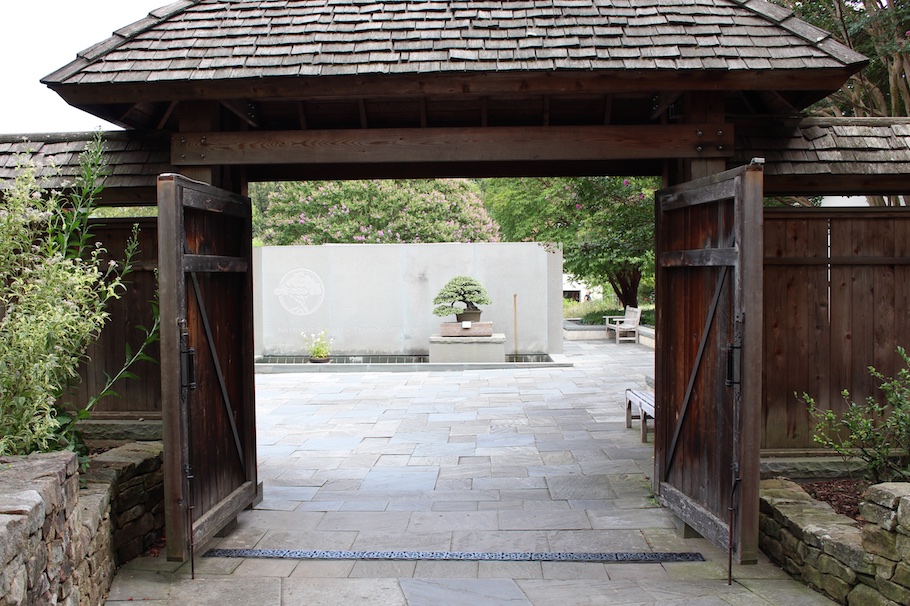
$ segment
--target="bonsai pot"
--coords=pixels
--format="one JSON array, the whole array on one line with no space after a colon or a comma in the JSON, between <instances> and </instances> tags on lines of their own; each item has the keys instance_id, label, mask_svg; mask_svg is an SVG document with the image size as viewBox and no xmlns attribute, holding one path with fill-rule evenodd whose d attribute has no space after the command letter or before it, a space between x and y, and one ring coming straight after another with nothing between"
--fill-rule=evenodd
<instances>
[{"instance_id":1,"label":"bonsai pot","mask_svg":"<svg viewBox=\"0 0 910 606\"><path fill-rule=\"evenodd\" d=\"M456 321L459 322L467 321L474 322L479 322L481 316L482 310L467 310L456 314Z\"/></svg>"}]
</instances>

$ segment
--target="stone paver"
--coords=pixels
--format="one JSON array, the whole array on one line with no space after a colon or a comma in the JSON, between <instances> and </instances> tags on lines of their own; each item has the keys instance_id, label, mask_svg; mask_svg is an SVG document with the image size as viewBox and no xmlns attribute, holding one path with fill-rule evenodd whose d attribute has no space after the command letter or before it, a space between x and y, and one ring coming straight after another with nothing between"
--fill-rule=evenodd
<instances>
[{"instance_id":1,"label":"stone paver","mask_svg":"<svg viewBox=\"0 0 910 606\"><path fill-rule=\"evenodd\" d=\"M279 606L360 604L413 606L460 605L741 605L832 604L768 563L735 568L733 586L726 585L726 555L701 539L683 539L676 533L671 517L651 499L652 444L641 444L638 429L625 429L623 402L626 387L642 387L653 370L653 350L633 344L567 341L565 356L574 367L379 373L310 373L257 375L259 473L265 499L253 510L242 513L233 532L205 547L223 548L514 552L519 551L699 551L707 562L660 564L462 561L308 561L256 559L197 558L195 581L189 579L189 569L157 558L138 558L118 571L107 605L143 602L164 606L198 604Z\"/></svg>"}]
</instances>

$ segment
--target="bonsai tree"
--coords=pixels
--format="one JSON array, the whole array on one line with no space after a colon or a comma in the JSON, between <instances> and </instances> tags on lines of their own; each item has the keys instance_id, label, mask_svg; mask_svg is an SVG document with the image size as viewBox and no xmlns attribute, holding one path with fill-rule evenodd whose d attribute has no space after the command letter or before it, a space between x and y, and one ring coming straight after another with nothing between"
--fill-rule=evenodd
<instances>
[{"instance_id":1,"label":"bonsai tree","mask_svg":"<svg viewBox=\"0 0 910 606\"><path fill-rule=\"evenodd\" d=\"M435 315L443 317L452 314L459 314L465 311L481 311L476 305L484 305L492 303L486 290L477 280L466 276L458 276L451 279L439 292L433 301L438 306L432 311ZM456 306L456 303L462 303L465 307Z\"/></svg>"}]
</instances>

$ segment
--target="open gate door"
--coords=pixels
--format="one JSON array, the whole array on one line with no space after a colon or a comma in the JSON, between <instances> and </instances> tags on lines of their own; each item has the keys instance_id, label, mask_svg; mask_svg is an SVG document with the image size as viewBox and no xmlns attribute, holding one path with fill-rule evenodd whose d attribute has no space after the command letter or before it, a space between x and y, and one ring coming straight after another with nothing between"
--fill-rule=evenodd
<instances>
[{"instance_id":1,"label":"open gate door","mask_svg":"<svg viewBox=\"0 0 910 606\"><path fill-rule=\"evenodd\" d=\"M758 538L760 413L762 346L762 231L763 175L760 165L743 167L657 192L657 280L655 470L655 488L661 502L698 533L729 552L738 563L757 562Z\"/></svg>"},{"instance_id":2,"label":"open gate door","mask_svg":"<svg viewBox=\"0 0 910 606\"><path fill-rule=\"evenodd\" d=\"M167 558L182 561L192 557L194 547L203 544L258 498L256 465L251 256L251 210L250 199L172 174L164 174L158 178L159 289L161 324L161 368L164 453L164 476Z\"/></svg>"}]
</instances>

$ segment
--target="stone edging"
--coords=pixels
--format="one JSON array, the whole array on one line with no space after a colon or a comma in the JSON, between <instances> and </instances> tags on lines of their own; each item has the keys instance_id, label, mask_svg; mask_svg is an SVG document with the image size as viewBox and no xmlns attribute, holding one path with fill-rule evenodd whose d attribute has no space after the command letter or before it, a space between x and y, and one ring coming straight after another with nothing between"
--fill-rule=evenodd
<instances>
[{"instance_id":1,"label":"stone edging","mask_svg":"<svg viewBox=\"0 0 910 606\"><path fill-rule=\"evenodd\" d=\"M159 441L126 445L94 457L90 471L80 475L75 454L66 452L0 458L0 605L68 604L102 604L112 581L115 567L145 550L163 529L162 445Z\"/></svg>"},{"instance_id":2,"label":"stone edging","mask_svg":"<svg viewBox=\"0 0 910 606\"><path fill-rule=\"evenodd\" d=\"M815 501L797 484L787 480L773 479L761 481L760 526L760 544L763 551L789 573L841 603L853 606L910 606L910 483L885 483L870 487L860 510L866 523L860 527L850 518L835 513L827 503Z\"/></svg>"}]
</instances>

